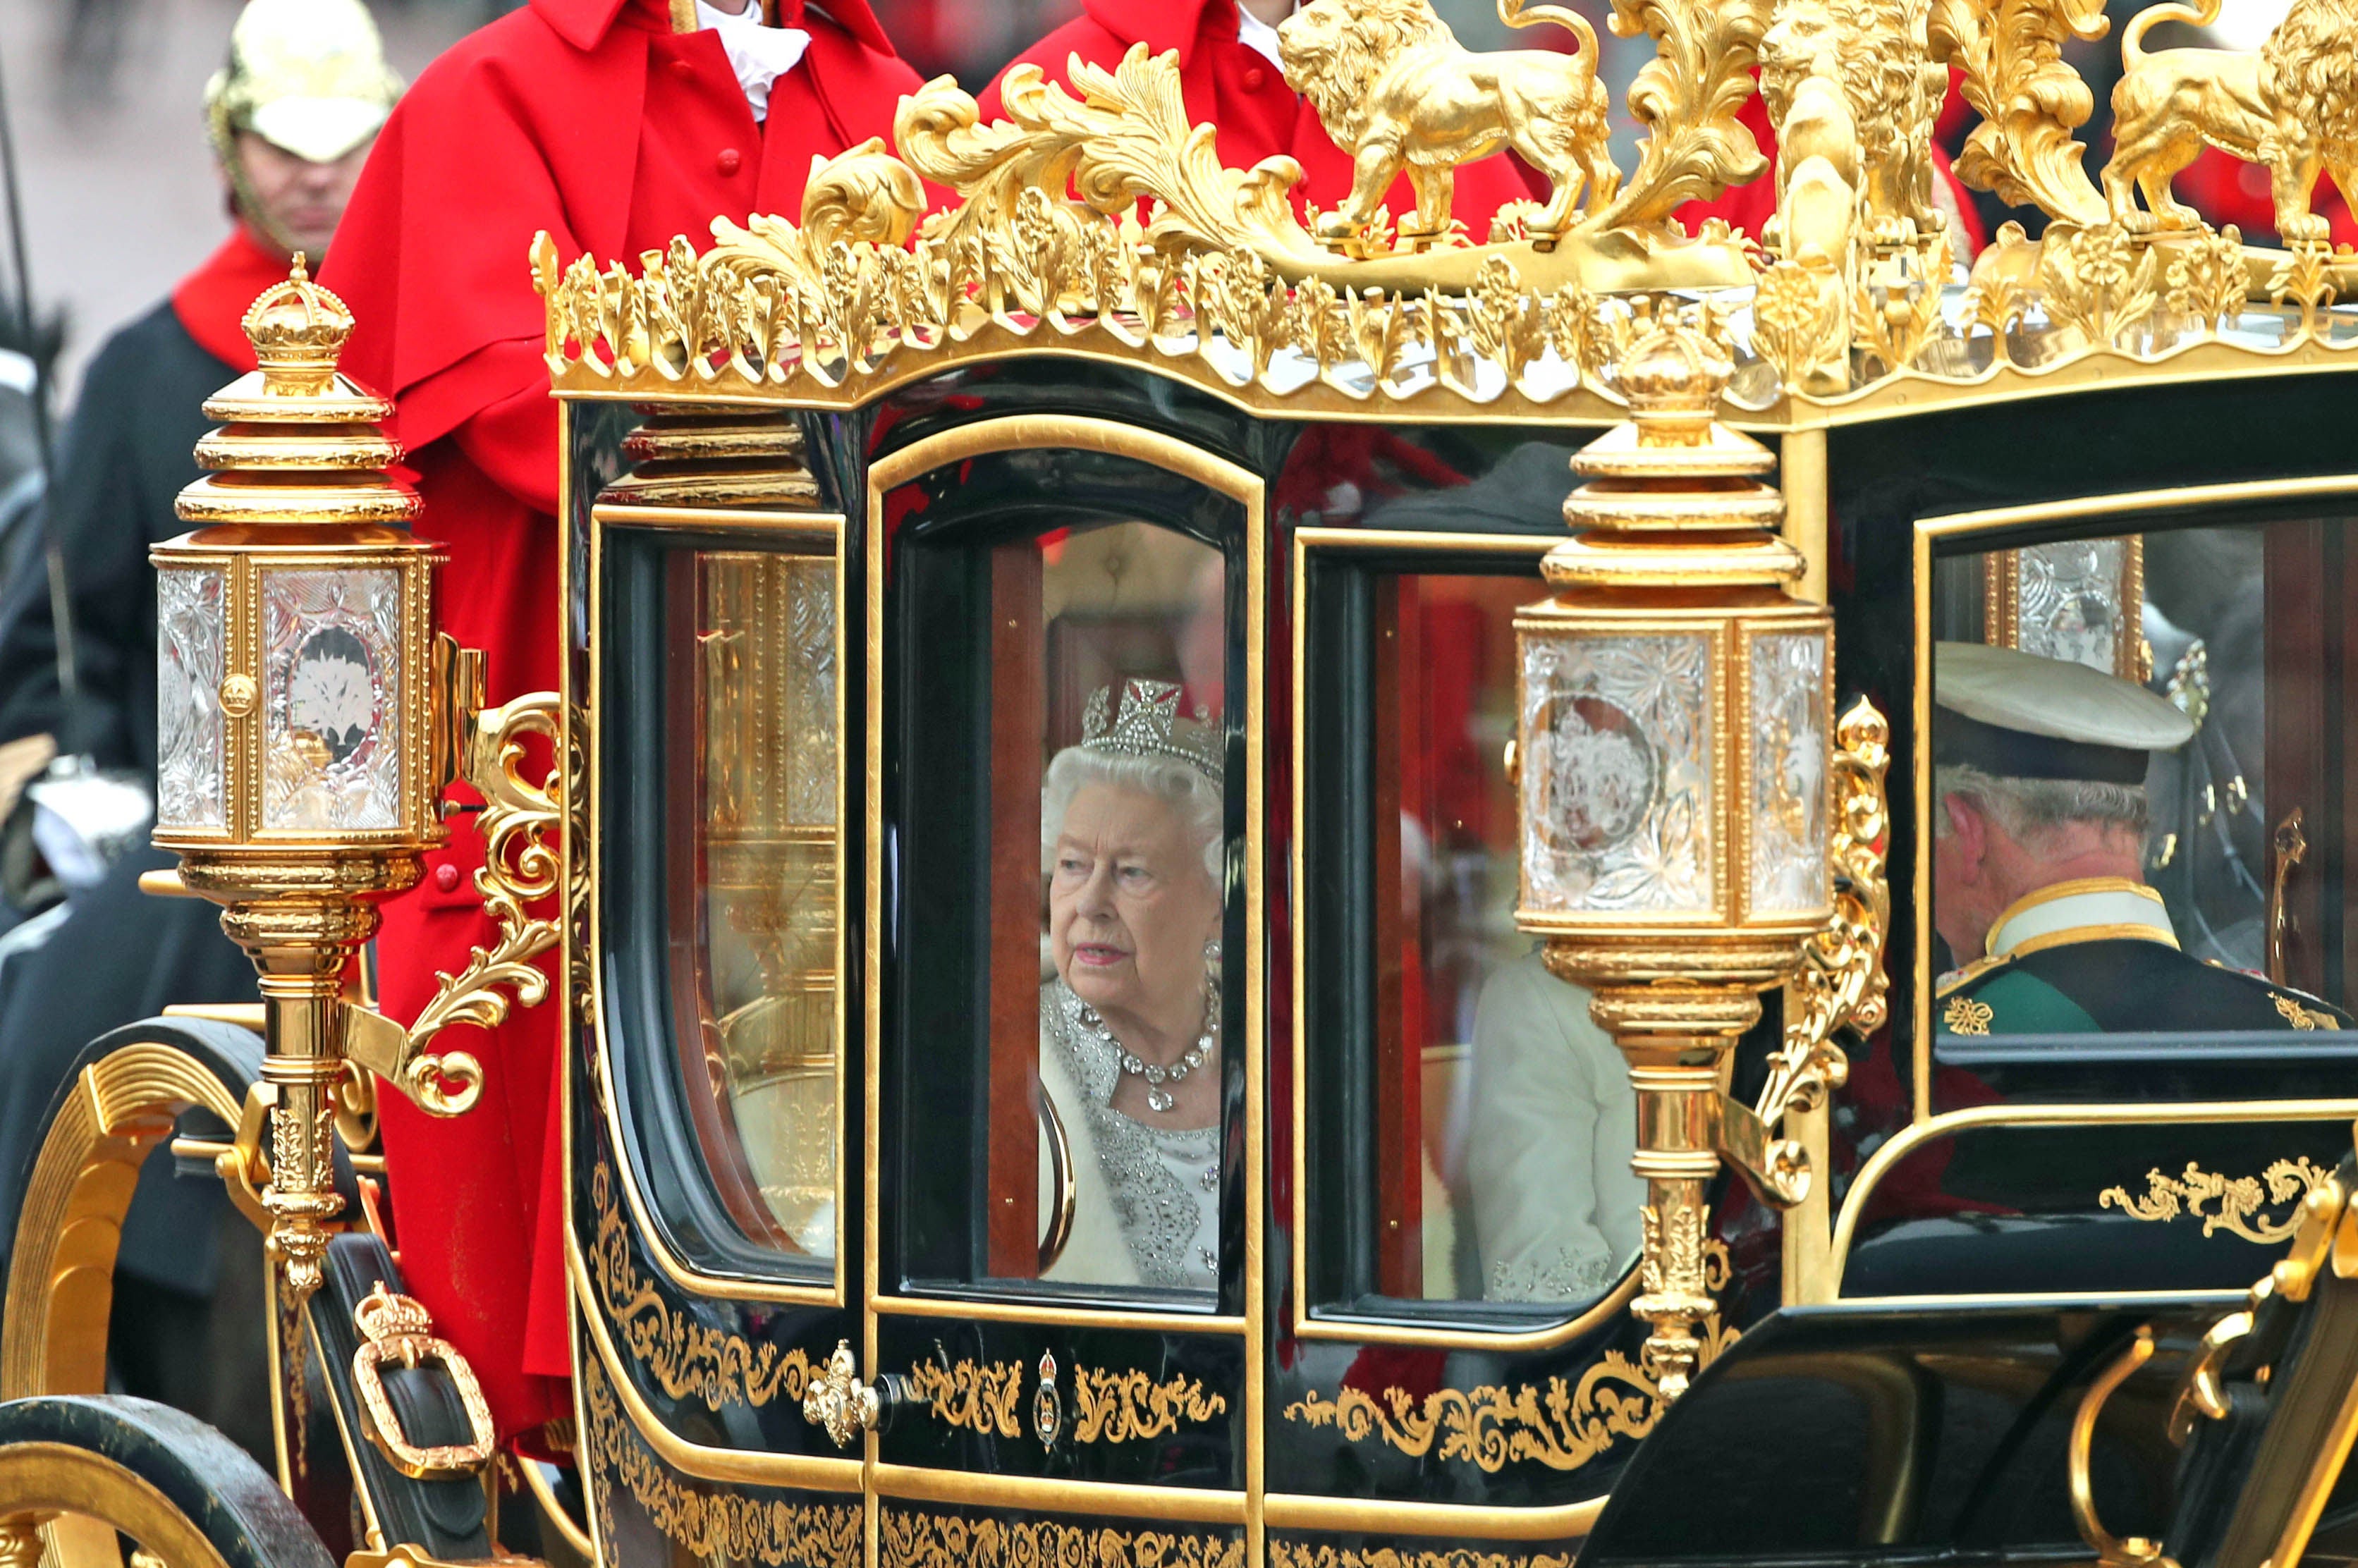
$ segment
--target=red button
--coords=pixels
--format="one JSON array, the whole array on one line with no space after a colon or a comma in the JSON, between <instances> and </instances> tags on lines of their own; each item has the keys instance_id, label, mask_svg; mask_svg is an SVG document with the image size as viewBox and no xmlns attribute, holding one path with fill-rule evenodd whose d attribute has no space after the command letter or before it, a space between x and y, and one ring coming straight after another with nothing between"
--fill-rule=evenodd
<instances>
[{"instance_id":1,"label":"red button","mask_svg":"<svg viewBox=\"0 0 2358 1568\"><path fill-rule=\"evenodd\" d=\"M1257 92L1265 85L1268 78L1267 72L1262 67L1255 66L1248 69L1241 78L1246 90Z\"/></svg>"},{"instance_id":2,"label":"red button","mask_svg":"<svg viewBox=\"0 0 2358 1568\"><path fill-rule=\"evenodd\" d=\"M459 886L460 876L459 869L455 864L445 862L437 867L434 874L437 887L444 892L451 892Z\"/></svg>"},{"instance_id":3,"label":"red button","mask_svg":"<svg viewBox=\"0 0 2358 1568\"><path fill-rule=\"evenodd\" d=\"M692 62L684 59L672 61L672 70L677 74L683 77L691 77L695 75L695 68Z\"/></svg>"},{"instance_id":4,"label":"red button","mask_svg":"<svg viewBox=\"0 0 2358 1568\"><path fill-rule=\"evenodd\" d=\"M729 147L720 150L716 160L719 172L724 176L732 176L739 171L742 162L741 156L738 149Z\"/></svg>"}]
</instances>

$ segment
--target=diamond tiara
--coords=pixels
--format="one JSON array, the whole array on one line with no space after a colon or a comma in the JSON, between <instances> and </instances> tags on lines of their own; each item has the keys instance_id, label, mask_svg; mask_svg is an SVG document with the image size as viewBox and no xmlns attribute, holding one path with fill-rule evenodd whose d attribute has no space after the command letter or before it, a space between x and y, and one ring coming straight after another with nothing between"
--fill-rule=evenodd
<instances>
[{"instance_id":1,"label":"diamond tiara","mask_svg":"<svg viewBox=\"0 0 2358 1568\"><path fill-rule=\"evenodd\" d=\"M1178 709L1184 688L1176 683L1132 677L1121 684L1117 710L1114 686L1100 687L1090 696L1083 712L1083 750L1130 756L1165 756L1187 763L1217 784L1224 779L1223 738L1200 707L1193 719L1180 717Z\"/></svg>"}]
</instances>

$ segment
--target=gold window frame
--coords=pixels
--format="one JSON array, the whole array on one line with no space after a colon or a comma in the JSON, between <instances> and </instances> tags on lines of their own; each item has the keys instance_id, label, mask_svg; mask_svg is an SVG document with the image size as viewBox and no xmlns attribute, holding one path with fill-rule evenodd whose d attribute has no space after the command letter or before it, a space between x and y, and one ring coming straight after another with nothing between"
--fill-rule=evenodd
<instances>
[{"instance_id":1,"label":"gold window frame","mask_svg":"<svg viewBox=\"0 0 2358 1568\"><path fill-rule=\"evenodd\" d=\"M1076 449L1135 460L1197 483L1238 503L1245 514L1244 884L1246 930L1258 934L1265 925L1265 603L1267 592L1266 486L1252 471L1174 437L1090 416L1033 414L988 419L922 438L871 463L867 477L865 655L864 1042L863 1363L880 1366L879 1319L887 1314L1056 1326L1236 1336L1244 1341L1246 1405L1258 1411L1265 1403L1264 1280L1266 963L1260 940L1249 943L1245 957L1244 1311L1243 1314L1062 1307L1047 1303L887 1293L882 1289L880 1213L882 919L884 502L891 491L938 468L979 457L1013 451ZM882 1463L871 1432L866 1453L873 1495L883 1498L1236 1524L1258 1537L1265 1462L1263 1422L1247 1422L1245 1489L1182 1488L1001 1476Z\"/></svg>"},{"instance_id":2,"label":"gold window frame","mask_svg":"<svg viewBox=\"0 0 2358 1568\"><path fill-rule=\"evenodd\" d=\"M1307 1192L1307 996L1305 922L1298 906L1290 911L1293 979L1291 989L1293 1098L1291 1321L1292 1335L1307 1340L1520 1353L1552 1348L1576 1339L1625 1311L1639 1288L1635 1263L1600 1300L1559 1323L1523 1331L1400 1324L1347 1316L1313 1315L1308 1299ZM1312 553L1427 553L1527 558L1533 568L1561 539L1550 535L1456 534L1303 526L1293 535L1289 596L1293 637L1290 884L1295 891L1306 886L1303 846L1307 817L1304 768L1308 736L1303 719L1308 692L1306 602ZM1545 590L1534 577L1534 597Z\"/></svg>"},{"instance_id":3,"label":"gold window frame","mask_svg":"<svg viewBox=\"0 0 2358 1568\"><path fill-rule=\"evenodd\" d=\"M735 1302L766 1302L842 1308L849 1306L845 1188L849 1131L845 1098L849 1086L839 1044L834 1071L836 1162L836 1237L830 1280L825 1284L707 1271L675 1254L653 1216L611 1093L599 1096L625 1206L634 1235L672 1284L690 1293ZM836 652L838 671L845 670L850 633L847 622L846 518L839 513L734 507L665 506L600 503L591 506L588 528L587 612L592 631L602 623L606 535L612 531L730 535L824 542L825 549L802 552L832 558L837 601ZM587 780L586 842L575 854L595 858L604 828L604 774L592 742L581 765ZM839 903L850 865L844 834L838 830L835 855L838 908L835 947L837 972L841 977L850 952ZM615 1059L602 1006L591 1006L589 1020L596 1044L600 1083L611 1082ZM603 951L602 913L594 895L588 902L589 987L596 986L597 955ZM838 760L847 754L849 695L838 677L835 717ZM590 716L604 711L602 665L594 650L590 664ZM849 823L852 786L839 760L836 792L838 825ZM611 1350L596 1292L582 1295L582 1315L596 1326L601 1350ZM849 1043L849 1002L838 982L835 1003L837 1040ZM619 1364L607 1368L621 1390L630 1388ZM572 1150L567 1149L569 1206ZM575 994L569 976L561 994ZM568 1225L568 1252L577 1249Z\"/></svg>"},{"instance_id":4,"label":"gold window frame","mask_svg":"<svg viewBox=\"0 0 2358 1568\"><path fill-rule=\"evenodd\" d=\"M1914 806L1912 909L1914 926L1910 1119L1860 1169L1835 1217L1823 1292L1808 1299L1918 1300L1844 1296L1840 1280L1867 1201L1899 1159L1918 1148L1977 1127L2223 1121L2349 1119L2358 1112L2358 1099L2330 1099L1992 1106L1933 1113L1931 1103L1932 986L1931 952L1932 762L1932 582L1936 544L2029 526L2192 512L2201 509L2337 500L2358 496L2358 472L2111 493L1918 518L1911 527L1913 608L1910 785ZM2136 1300L2140 1292L2071 1292L2052 1299Z\"/></svg>"}]
</instances>

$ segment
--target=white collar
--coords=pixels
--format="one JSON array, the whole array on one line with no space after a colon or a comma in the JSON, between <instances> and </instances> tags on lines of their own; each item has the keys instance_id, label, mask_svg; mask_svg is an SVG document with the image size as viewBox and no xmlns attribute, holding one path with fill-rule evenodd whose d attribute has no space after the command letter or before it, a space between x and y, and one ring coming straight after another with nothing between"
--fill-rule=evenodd
<instances>
[{"instance_id":1,"label":"white collar","mask_svg":"<svg viewBox=\"0 0 2358 1568\"><path fill-rule=\"evenodd\" d=\"M810 34L803 29L763 26L760 0L750 0L743 11L735 14L720 11L704 0L697 0L696 9L700 28L715 30L757 121L765 118L769 92L775 79L792 70L801 59L810 41Z\"/></svg>"},{"instance_id":2,"label":"white collar","mask_svg":"<svg viewBox=\"0 0 2358 1568\"><path fill-rule=\"evenodd\" d=\"M1276 27L1255 16L1239 0L1238 10L1239 19L1238 38L1240 43L1258 51L1282 70L1282 63Z\"/></svg>"},{"instance_id":3,"label":"white collar","mask_svg":"<svg viewBox=\"0 0 2358 1568\"><path fill-rule=\"evenodd\" d=\"M2050 946L2090 940L2142 939L2179 946L2174 929L2159 895L2150 888L2124 878L2104 877L2075 880L2042 888L2016 902L1995 921L1985 944L1989 957L2023 956Z\"/></svg>"}]
</instances>

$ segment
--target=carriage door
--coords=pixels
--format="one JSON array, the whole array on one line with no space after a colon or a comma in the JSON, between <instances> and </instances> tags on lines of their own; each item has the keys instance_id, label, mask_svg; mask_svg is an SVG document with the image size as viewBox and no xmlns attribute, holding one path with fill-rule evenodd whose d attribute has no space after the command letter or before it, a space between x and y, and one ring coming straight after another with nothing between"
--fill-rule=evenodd
<instances>
[{"instance_id":1,"label":"carriage door","mask_svg":"<svg viewBox=\"0 0 2358 1568\"><path fill-rule=\"evenodd\" d=\"M1240 1564L1247 1525L1248 1260L1256 1253L1261 996L1260 672L1260 486L1248 472L1181 442L1109 421L1028 416L990 420L926 438L871 460L864 563L872 654L867 667L867 1048L866 1375L885 1397L882 1423L868 1438L877 1562L892 1567L1121 1560Z\"/></svg>"}]
</instances>

